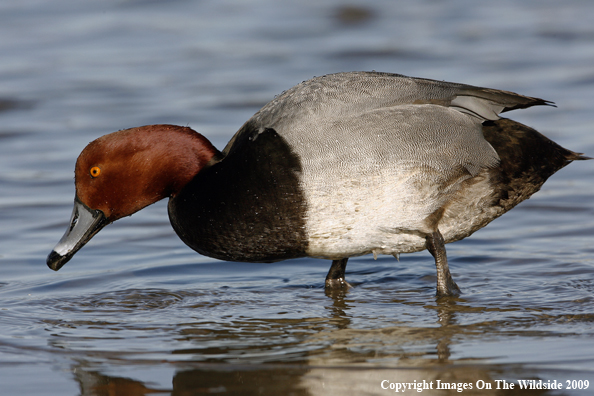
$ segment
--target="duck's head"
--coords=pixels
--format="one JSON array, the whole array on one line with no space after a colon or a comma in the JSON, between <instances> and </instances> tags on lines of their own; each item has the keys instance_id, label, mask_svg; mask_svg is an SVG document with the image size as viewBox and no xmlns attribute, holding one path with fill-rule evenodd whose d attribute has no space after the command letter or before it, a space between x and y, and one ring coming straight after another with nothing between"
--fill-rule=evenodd
<instances>
[{"instance_id":1,"label":"duck's head","mask_svg":"<svg viewBox=\"0 0 594 396\"><path fill-rule=\"evenodd\" d=\"M81 248L106 225L120 218L131 215L141 209L164 198L176 195L218 152L206 138L189 128L170 125L152 125L115 132L104 136L92 142L84 149L78 158L75 169L75 182L76 192L73 210L69 225L64 235L47 258L47 263L50 268L57 271Z\"/></svg>"}]
</instances>

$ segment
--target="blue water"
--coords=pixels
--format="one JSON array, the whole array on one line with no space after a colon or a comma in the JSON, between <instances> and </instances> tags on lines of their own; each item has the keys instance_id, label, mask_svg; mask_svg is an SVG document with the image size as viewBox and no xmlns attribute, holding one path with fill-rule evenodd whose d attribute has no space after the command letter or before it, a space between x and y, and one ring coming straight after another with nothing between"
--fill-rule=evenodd
<instances>
[{"instance_id":1,"label":"blue water","mask_svg":"<svg viewBox=\"0 0 594 396\"><path fill-rule=\"evenodd\" d=\"M594 161L574 163L554 175L537 195L468 239L447 246L452 274L464 293L459 299L436 300L434 263L427 251L404 256L400 259L363 257L349 261L346 277L355 287L347 293L325 293L322 284L330 262L306 259L270 264L226 263L203 257L190 250L176 237L168 222L164 201L105 228L57 274L46 267L45 258L66 228L74 195L73 172L76 156L89 141L115 130L157 122L192 126L221 149L244 121L279 92L313 76L341 71L377 70L505 89L554 101L558 107L515 111L508 116L534 127L567 148L594 156L594 2L541 0L482 2L470 0L374 1L370 2L237 0L215 1L124 1L26 0L0 3L0 395L143 395L147 394L300 395L392 394L380 384L441 381L471 384L462 394L502 395L495 380L531 379L562 382L563 390L529 393L516 387L504 394L589 395L594 387L594 248ZM572 380L590 382L589 390L567 390ZM458 394L457 390L432 390L422 394ZM493 389L476 389L482 382Z\"/></svg>"}]
</instances>

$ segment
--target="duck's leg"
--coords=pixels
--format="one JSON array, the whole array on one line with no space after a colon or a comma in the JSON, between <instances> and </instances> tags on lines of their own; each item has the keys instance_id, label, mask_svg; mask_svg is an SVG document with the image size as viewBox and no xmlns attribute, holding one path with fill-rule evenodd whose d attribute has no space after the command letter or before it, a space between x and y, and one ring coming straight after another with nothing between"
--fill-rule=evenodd
<instances>
[{"instance_id":1,"label":"duck's leg","mask_svg":"<svg viewBox=\"0 0 594 396\"><path fill-rule=\"evenodd\" d=\"M344 258L339 260L333 260L331 267L329 271L325 280L325 289L333 289L348 288L352 286L345 280L345 271L348 259L349 258Z\"/></svg>"},{"instance_id":2,"label":"duck's leg","mask_svg":"<svg viewBox=\"0 0 594 396\"><path fill-rule=\"evenodd\" d=\"M444 239L438 229L432 233L426 236L426 247L433 257L434 257L437 271L437 296L448 296L457 295L461 293L459 288L452 278L448 265Z\"/></svg>"}]
</instances>

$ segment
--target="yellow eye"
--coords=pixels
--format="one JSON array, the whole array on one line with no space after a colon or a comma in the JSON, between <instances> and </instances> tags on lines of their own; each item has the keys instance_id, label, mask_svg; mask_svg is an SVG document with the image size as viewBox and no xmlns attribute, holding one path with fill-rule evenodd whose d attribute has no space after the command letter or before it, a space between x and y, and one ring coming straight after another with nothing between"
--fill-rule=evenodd
<instances>
[{"instance_id":1,"label":"yellow eye","mask_svg":"<svg viewBox=\"0 0 594 396\"><path fill-rule=\"evenodd\" d=\"M99 176L101 172L101 169L99 167L95 166L90 169L90 173L91 177L95 178Z\"/></svg>"}]
</instances>

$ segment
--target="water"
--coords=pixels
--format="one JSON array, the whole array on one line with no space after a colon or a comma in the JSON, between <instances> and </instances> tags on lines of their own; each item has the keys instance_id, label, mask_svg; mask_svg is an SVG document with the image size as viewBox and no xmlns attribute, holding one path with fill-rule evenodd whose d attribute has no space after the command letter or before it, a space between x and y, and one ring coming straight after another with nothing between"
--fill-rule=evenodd
<instances>
[{"instance_id":1,"label":"water","mask_svg":"<svg viewBox=\"0 0 594 396\"><path fill-rule=\"evenodd\" d=\"M555 101L559 108L537 108L509 114L573 150L594 154L592 105L594 88L594 3L586 0L551 1L376 1L345 4L339 1L123 1L26 0L0 3L0 291L0 395L143 395L147 394L300 395L392 394L388 383L452 382L473 385L461 394L588 395L594 386L594 266L593 261L594 213L593 162L574 163L554 175L537 195L468 239L447 246L452 273L464 292L460 298L435 300L435 266L427 251L395 259L364 257L349 261L346 278L356 287L347 293L324 293L323 281L330 262L304 259L271 264L227 263L203 257L190 250L173 234L163 201L106 228L57 274L46 268L45 257L64 232L72 208L74 162L81 149L97 136L123 128L154 123L187 124L210 138L221 149L239 126L273 96L311 76L350 70L378 70L506 89ZM563 390L519 390L516 380L560 381ZM514 389L496 390L502 379L516 384ZM591 384L588 390L567 390L567 385L583 386L586 379ZM458 394L457 390L432 390L422 394Z\"/></svg>"}]
</instances>

